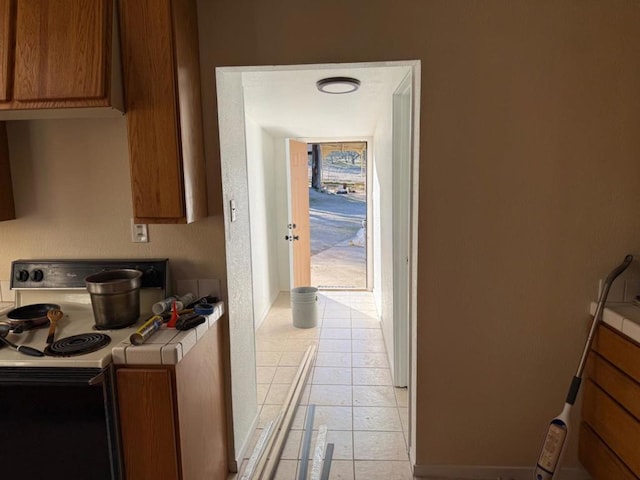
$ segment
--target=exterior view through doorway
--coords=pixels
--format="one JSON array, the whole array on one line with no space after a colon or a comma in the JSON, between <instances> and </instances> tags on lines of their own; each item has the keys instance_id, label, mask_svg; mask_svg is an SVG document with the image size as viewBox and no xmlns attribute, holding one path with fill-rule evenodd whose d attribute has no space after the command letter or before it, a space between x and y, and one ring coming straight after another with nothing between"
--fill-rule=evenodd
<instances>
[{"instance_id":1,"label":"exterior view through doorway","mask_svg":"<svg viewBox=\"0 0 640 480\"><path fill-rule=\"evenodd\" d=\"M311 284L321 289L368 289L367 274L368 269L367 260L367 181L366 142L339 142L335 143L315 143L310 145L309 180L309 205L311 248Z\"/></svg>"}]
</instances>

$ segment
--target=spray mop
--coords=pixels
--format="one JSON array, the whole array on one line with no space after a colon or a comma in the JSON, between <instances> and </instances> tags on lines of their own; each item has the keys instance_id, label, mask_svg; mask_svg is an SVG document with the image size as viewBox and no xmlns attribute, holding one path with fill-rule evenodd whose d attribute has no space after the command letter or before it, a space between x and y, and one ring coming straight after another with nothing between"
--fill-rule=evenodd
<instances>
[{"instance_id":1,"label":"spray mop","mask_svg":"<svg viewBox=\"0 0 640 480\"><path fill-rule=\"evenodd\" d=\"M555 478L561 458L567 443L569 428L570 413L579 391L586 362L597 327L601 319L605 303L612 283L629 265L633 259L633 255L627 255L622 263L610 272L603 285L587 340L576 372L573 378L561 413L551 420L537 463L534 473L534 480L551 480Z\"/></svg>"}]
</instances>

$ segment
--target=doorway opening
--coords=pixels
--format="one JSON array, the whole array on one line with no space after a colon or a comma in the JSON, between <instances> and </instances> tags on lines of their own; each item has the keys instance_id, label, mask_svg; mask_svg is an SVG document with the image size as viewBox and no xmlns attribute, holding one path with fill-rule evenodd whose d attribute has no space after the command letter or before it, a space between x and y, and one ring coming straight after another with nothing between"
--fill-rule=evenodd
<instances>
[{"instance_id":1,"label":"doorway opening","mask_svg":"<svg viewBox=\"0 0 640 480\"><path fill-rule=\"evenodd\" d=\"M366 158L367 142L338 142L336 143L317 143L309 145L309 206L311 249L311 284L322 290L336 290L367 289L367 165Z\"/></svg>"},{"instance_id":2,"label":"doorway opening","mask_svg":"<svg viewBox=\"0 0 640 480\"><path fill-rule=\"evenodd\" d=\"M410 456L415 459L415 388L415 307L416 303L418 156L420 61L374 63L246 67L221 67L216 69L226 249L231 390L233 448L230 453L237 460L242 458L258 420L256 369L256 331L281 293L290 291L291 282L290 241L285 240L292 225L288 210L287 151L290 139L298 139L307 144L366 142L367 203L366 231L370 247L367 252L372 268L367 270L372 300L377 315L394 386L409 386L409 434ZM361 80L361 87L354 94L329 96L317 91L316 81L327 76L348 76ZM398 212L402 213L406 228L397 228ZM399 365L405 365L406 379L396 373ZM402 316L395 313L399 305L403 305ZM408 115L404 121L398 121L397 115ZM404 102L409 108L393 108ZM305 148L305 169L309 157ZM402 149L395 145L406 141ZM406 129L401 136L396 129ZM406 157L399 162L398 155Z\"/></svg>"}]
</instances>

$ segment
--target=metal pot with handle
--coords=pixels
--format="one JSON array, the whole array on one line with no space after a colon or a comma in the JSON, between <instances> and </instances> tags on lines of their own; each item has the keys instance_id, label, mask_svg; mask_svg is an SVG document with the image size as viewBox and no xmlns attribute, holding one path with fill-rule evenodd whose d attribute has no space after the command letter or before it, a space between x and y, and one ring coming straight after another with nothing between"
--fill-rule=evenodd
<instances>
[{"instance_id":1,"label":"metal pot with handle","mask_svg":"<svg viewBox=\"0 0 640 480\"><path fill-rule=\"evenodd\" d=\"M96 328L101 329L122 328L130 325L138 321L140 313L140 292L142 271L133 269L108 270L91 275L85 278L85 283L90 296L96 324Z\"/></svg>"}]
</instances>

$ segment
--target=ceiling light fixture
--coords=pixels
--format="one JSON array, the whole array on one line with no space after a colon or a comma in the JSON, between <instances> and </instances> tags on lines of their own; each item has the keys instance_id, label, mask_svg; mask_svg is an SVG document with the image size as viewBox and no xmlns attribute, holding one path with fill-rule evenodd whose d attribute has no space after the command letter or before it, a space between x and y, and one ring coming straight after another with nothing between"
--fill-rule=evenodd
<instances>
[{"instance_id":1,"label":"ceiling light fixture","mask_svg":"<svg viewBox=\"0 0 640 480\"><path fill-rule=\"evenodd\" d=\"M328 77L317 81L316 85L319 91L330 94L342 94L354 92L358 89L361 83L359 80L351 77Z\"/></svg>"}]
</instances>

